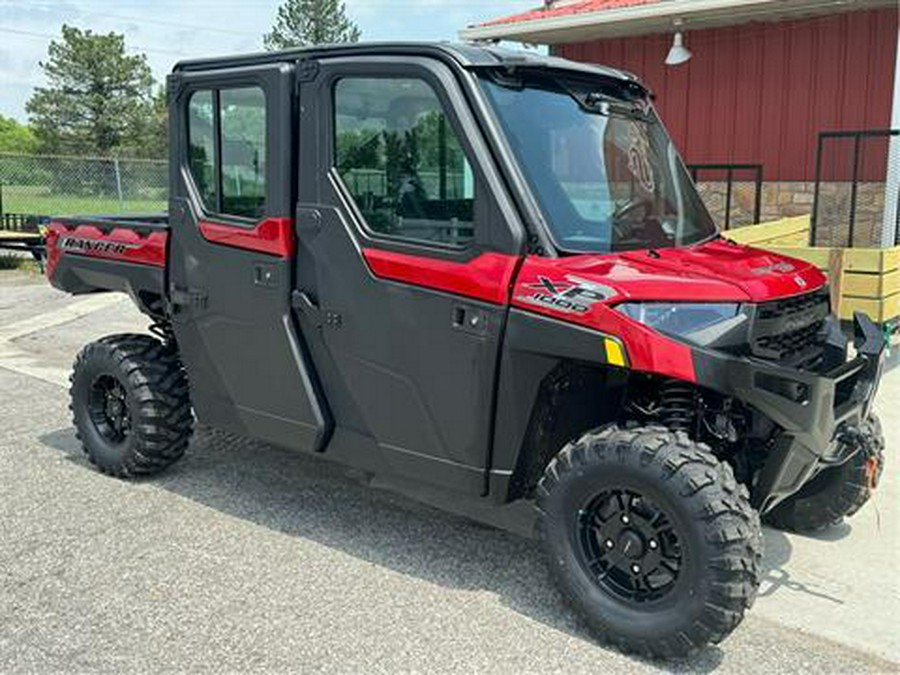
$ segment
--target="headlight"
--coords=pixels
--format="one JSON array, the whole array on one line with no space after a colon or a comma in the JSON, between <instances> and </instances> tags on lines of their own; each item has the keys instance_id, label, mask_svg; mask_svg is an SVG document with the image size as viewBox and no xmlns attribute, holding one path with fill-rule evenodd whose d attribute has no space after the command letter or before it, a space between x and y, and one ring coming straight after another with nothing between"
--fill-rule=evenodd
<instances>
[{"instance_id":1,"label":"headlight","mask_svg":"<svg viewBox=\"0 0 900 675\"><path fill-rule=\"evenodd\" d=\"M616 309L637 321L663 333L683 337L691 336L707 329L724 324L723 328L732 324L732 320L737 318L740 311L740 305L736 303L672 303L635 302L619 304Z\"/></svg>"}]
</instances>

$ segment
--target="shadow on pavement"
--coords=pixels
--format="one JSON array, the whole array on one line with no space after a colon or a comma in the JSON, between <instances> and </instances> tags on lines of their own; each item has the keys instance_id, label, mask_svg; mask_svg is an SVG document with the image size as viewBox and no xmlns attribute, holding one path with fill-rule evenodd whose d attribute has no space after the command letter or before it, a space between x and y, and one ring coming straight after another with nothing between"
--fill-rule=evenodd
<instances>
[{"instance_id":1,"label":"shadow on pavement","mask_svg":"<svg viewBox=\"0 0 900 675\"><path fill-rule=\"evenodd\" d=\"M816 589L813 585L793 579L790 573L785 567L791 556L792 546L788 537L782 532L769 528L764 528L765 552L763 563L763 576L758 595L760 597L767 597L775 594L788 592L801 593L814 596L836 604L844 604L844 601ZM845 536L850 527L843 523L835 529L846 528L837 538Z\"/></svg>"},{"instance_id":2,"label":"shadow on pavement","mask_svg":"<svg viewBox=\"0 0 900 675\"><path fill-rule=\"evenodd\" d=\"M156 486L219 511L287 535L308 539L355 557L451 589L485 591L495 594L503 604L524 616L582 640L594 642L587 629L562 602L549 578L538 542L465 517L438 510L408 497L372 487L370 476L315 458L296 454L263 444L200 428L185 459L166 473L148 481ZM712 672L722 663L723 651L717 647L708 647L690 659L663 665L670 672ZM70 460L91 470L71 429L63 429L40 437L43 444L66 453Z\"/></svg>"}]
</instances>

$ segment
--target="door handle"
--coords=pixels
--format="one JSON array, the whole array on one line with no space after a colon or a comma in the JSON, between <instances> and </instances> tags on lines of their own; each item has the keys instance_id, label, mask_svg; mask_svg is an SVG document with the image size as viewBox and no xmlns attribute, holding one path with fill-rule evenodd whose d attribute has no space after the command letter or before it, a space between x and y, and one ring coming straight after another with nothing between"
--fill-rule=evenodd
<instances>
[{"instance_id":1,"label":"door handle","mask_svg":"<svg viewBox=\"0 0 900 675\"><path fill-rule=\"evenodd\" d=\"M486 311L481 309L459 304L453 305L452 316L452 328L468 333L479 336L487 335L488 331L488 315Z\"/></svg>"}]
</instances>

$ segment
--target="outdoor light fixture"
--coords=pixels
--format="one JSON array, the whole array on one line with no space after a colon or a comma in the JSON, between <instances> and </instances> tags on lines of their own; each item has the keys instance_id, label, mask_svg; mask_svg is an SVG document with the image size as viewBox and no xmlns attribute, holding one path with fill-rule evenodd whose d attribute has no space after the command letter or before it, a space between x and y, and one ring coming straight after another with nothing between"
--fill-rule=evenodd
<instances>
[{"instance_id":1,"label":"outdoor light fixture","mask_svg":"<svg viewBox=\"0 0 900 675\"><path fill-rule=\"evenodd\" d=\"M683 64L692 58L692 52L684 46L683 32L679 31L674 34L673 43L665 60L665 64L672 66Z\"/></svg>"}]
</instances>

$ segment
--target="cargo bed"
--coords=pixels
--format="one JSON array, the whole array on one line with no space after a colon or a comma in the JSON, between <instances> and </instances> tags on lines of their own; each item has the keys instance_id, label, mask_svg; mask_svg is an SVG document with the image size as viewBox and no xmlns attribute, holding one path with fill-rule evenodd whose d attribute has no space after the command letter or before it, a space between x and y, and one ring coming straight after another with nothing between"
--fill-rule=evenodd
<instances>
[{"instance_id":1,"label":"cargo bed","mask_svg":"<svg viewBox=\"0 0 900 675\"><path fill-rule=\"evenodd\" d=\"M119 291L128 293L145 313L155 317L162 313L165 294L165 271L168 245L169 219L166 213L151 214L55 217L50 222L46 237L47 259L47 274L53 286L70 293L79 294L107 291Z\"/></svg>"}]
</instances>

